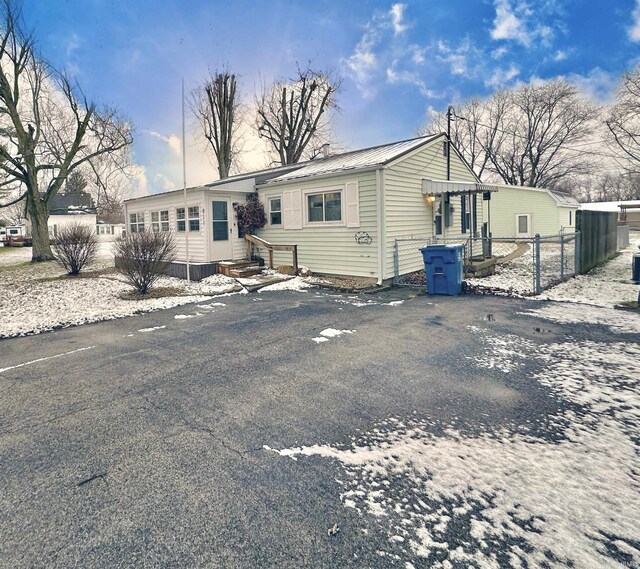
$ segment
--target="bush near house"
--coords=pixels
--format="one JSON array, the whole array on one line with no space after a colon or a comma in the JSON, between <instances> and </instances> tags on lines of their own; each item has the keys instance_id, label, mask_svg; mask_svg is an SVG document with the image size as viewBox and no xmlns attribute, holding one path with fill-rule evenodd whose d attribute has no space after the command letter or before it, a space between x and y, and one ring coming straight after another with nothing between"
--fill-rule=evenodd
<instances>
[{"instance_id":1,"label":"bush near house","mask_svg":"<svg viewBox=\"0 0 640 569\"><path fill-rule=\"evenodd\" d=\"M267 221L266 215L263 204L259 201L258 192L248 194L246 203L236 206L236 214L240 237L252 234L266 225Z\"/></svg>"},{"instance_id":2,"label":"bush near house","mask_svg":"<svg viewBox=\"0 0 640 569\"><path fill-rule=\"evenodd\" d=\"M64 225L58 230L56 237L52 243L52 249L56 262L63 267L67 271L69 275L77 275L88 264L94 261L97 251L99 243L98 238L92 227L75 223Z\"/></svg>"},{"instance_id":3,"label":"bush near house","mask_svg":"<svg viewBox=\"0 0 640 569\"><path fill-rule=\"evenodd\" d=\"M164 273L168 264L175 259L176 245L175 239L172 232L137 232L127 234L115 241L114 252L117 260L116 265L118 270L133 287L141 294L145 294Z\"/></svg>"}]
</instances>

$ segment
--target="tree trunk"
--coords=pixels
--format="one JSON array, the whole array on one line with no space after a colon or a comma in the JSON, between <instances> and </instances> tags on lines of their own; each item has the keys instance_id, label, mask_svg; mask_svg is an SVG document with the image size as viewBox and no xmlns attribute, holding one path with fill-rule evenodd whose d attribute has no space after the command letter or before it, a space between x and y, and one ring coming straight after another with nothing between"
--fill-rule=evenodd
<instances>
[{"instance_id":1,"label":"tree trunk","mask_svg":"<svg viewBox=\"0 0 640 569\"><path fill-rule=\"evenodd\" d=\"M30 195L27 196L27 207L31 224L32 250L32 262L37 262L53 260L54 256L51 249L47 222L49 217L46 204L40 198L32 199Z\"/></svg>"}]
</instances>

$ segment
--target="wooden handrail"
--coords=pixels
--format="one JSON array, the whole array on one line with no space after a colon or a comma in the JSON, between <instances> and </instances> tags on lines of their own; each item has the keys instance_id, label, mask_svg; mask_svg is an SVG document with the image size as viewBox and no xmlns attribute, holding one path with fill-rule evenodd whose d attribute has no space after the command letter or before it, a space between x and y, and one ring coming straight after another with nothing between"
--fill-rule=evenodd
<instances>
[{"instance_id":1,"label":"wooden handrail","mask_svg":"<svg viewBox=\"0 0 640 569\"><path fill-rule=\"evenodd\" d=\"M247 242L247 249L248 257L251 258L252 245L256 245L263 248L267 249L269 253L269 268L273 270L273 251L288 251L292 252L295 275L298 275L299 270L298 267L298 262L297 245L293 244L272 244L261 238L254 235L245 235L244 237Z\"/></svg>"}]
</instances>

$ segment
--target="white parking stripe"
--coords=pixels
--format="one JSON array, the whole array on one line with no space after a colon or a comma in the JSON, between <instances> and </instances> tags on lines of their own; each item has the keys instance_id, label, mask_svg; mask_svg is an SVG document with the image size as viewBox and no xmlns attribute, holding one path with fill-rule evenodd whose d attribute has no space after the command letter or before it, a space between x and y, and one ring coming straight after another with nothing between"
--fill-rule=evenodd
<instances>
[{"instance_id":1,"label":"white parking stripe","mask_svg":"<svg viewBox=\"0 0 640 569\"><path fill-rule=\"evenodd\" d=\"M4 368L0 368L0 373L15 369L36 363L47 360L61 357L75 353L92 349L97 346L90 346L88 347L80 348L63 353L51 356L45 357L22 363L17 365Z\"/></svg>"}]
</instances>

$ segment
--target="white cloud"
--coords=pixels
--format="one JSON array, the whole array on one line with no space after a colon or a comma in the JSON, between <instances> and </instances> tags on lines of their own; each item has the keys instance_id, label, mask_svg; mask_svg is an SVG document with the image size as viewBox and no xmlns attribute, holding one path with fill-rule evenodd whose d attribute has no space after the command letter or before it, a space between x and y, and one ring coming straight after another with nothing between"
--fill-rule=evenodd
<instances>
[{"instance_id":1,"label":"white cloud","mask_svg":"<svg viewBox=\"0 0 640 569\"><path fill-rule=\"evenodd\" d=\"M570 74L565 77L567 81L574 85L587 97L599 103L607 103L612 101L614 97L618 79L615 75L609 73L598 67L589 71L586 75L574 74Z\"/></svg>"},{"instance_id":2,"label":"white cloud","mask_svg":"<svg viewBox=\"0 0 640 569\"><path fill-rule=\"evenodd\" d=\"M167 137L155 131L147 130L146 133L159 140L165 143L175 155L180 156L182 151L181 146L181 140L176 134L172 134Z\"/></svg>"},{"instance_id":3,"label":"white cloud","mask_svg":"<svg viewBox=\"0 0 640 569\"><path fill-rule=\"evenodd\" d=\"M449 44L441 40L436 43L437 59L450 65L450 70L453 75L458 75L475 76L475 69L484 58L482 54L472 43L468 38L465 39L452 48Z\"/></svg>"},{"instance_id":4,"label":"white cloud","mask_svg":"<svg viewBox=\"0 0 640 569\"><path fill-rule=\"evenodd\" d=\"M387 67L386 72L387 82L391 84L408 84L417 87L422 95L429 97L438 97L438 93L432 90L428 89L426 85L416 72L413 72L405 70L397 70L395 66L399 63L395 60L390 67Z\"/></svg>"},{"instance_id":5,"label":"white cloud","mask_svg":"<svg viewBox=\"0 0 640 569\"><path fill-rule=\"evenodd\" d=\"M402 23L404 18L404 11L406 7L406 4L397 3L392 6L389 12L391 18L391 22L395 35L398 35L404 33L408 27L407 25Z\"/></svg>"},{"instance_id":6,"label":"white cloud","mask_svg":"<svg viewBox=\"0 0 640 569\"><path fill-rule=\"evenodd\" d=\"M540 44L545 47L549 47L554 37L554 30L551 26L541 23L543 19L561 12L561 2L550 1L537 5L535 11L523 0L494 0L496 14L490 34L492 39L517 42L528 48L534 45ZM553 23L558 27L562 27L558 21Z\"/></svg>"},{"instance_id":7,"label":"white cloud","mask_svg":"<svg viewBox=\"0 0 640 569\"><path fill-rule=\"evenodd\" d=\"M133 184L133 191L131 197L139 197L143 196L150 195L150 191L147 177L145 167L141 165L136 165L133 173L131 177Z\"/></svg>"},{"instance_id":8,"label":"white cloud","mask_svg":"<svg viewBox=\"0 0 640 569\"><path fill-rule=\"evenodd\" d=\"M632 19L632 24L630 28L628 28L628 35L629 39L633 42L640 42L640 0L636 0L636 5L631 15Z\"/></svg>"},{"instance_id":9,"label":"white cloud","mask_svg":"<svg viewBox=\"0 0 640 569\"><path fill-rule=\"evenodd\" d=\"M501 47L496 49L491 52L491 56L495 59L499 59L503 57L507 52L508 54L508 49L504 46Z\"/></svg>"},{"instance_id":10,"label":"white cloud","mask_svg":"<svg viewBox=\"0 0 640 569\"><path fill-rule=\"evenodd\" d=\"M403 37L409 25L405 23L405 14L406 4L396 3L387 11L375 11L369 21L364 27L363 33L352 54L341 61L346 73L356 84L361 93L366 97L371 97L375 95L380 81L384 81L386 68L391 65L391 61L401 56L414 65L419 65L425 62L424 49L414 44L407 46Z\"/></svg>"},{"instance_id":11,"label":"white cloud","mask_svg":"<svg viewBox=\"0 0 640 569\"><path fill-rule=\"evenodd\" d=\"M519 68L512 63L508 68L496 68L493 72L484 82L487 87L498 88L502 87L517 77L520 72Z\"/></svg>"},{"instance_id":12,"label":"white cloud","mask_svg":"<svg viewBox=\"0 0 640 569\"><path fill-rule=\"evenodd\" d=\"M568 56L566 51L562 50L559 50L554 54L553 59L556 62L558 62L566 60Z\"/></svg>"},{"instance_id":13,"label":"white cloud","mask_svg":"<svg viewBox=\"0 0 640 569\"><path fill-rule=\"evenodd\" d=\"M515 13L514 7L511 6L510 0L496 0L495 5L496 11L496 15L493 23L494 27L491 31L491 37L495 40L517 40L525 45L529 45L530 40L522 21Z\"/></svg>"}]
</instances>

